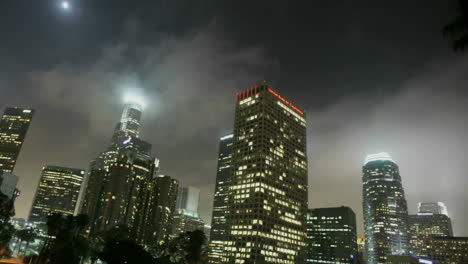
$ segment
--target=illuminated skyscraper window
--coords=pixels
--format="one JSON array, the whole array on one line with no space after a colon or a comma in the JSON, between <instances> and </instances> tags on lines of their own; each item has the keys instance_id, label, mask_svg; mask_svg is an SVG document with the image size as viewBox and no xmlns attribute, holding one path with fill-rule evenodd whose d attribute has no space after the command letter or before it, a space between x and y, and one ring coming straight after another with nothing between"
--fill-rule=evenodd
<instances>
[{"instance_id":1,"label":"illuminated skyscraper window","mask_svg":"<svg viewBox=\"0 0 468 264\"><path fill-rule=\"evenodd\" d=\"M229 179L227 201L226 228L221 263L275 263L296 264L305 262L307 193L306 117L304 111L269 86L266 82L237 94L232 153L232 169Z\"/></svg>"},{"instance_id":2,"label":"illuminated skyscraper window","mask_svg":"<svg viewBox=\"0 0 468 264\"><path fill-rule=\"evenodd\" d=\"M35 196L28 221L36 223L46 222L47 216L53 213L59 213L65 215L74 215L81 186L85 172L84 170L53 166L45 166L42 170L42 174L40 180Z\"/></svg>"},{"instance_id":3,"label":"illuminated skyscraper window","mask_svg":"<svg viewBox=\"0 0 468 264\"><path fill-rule=\"evenodd\" d=\"M229 134L220 138L218 160L217 172L215 189L213 207L211 232L210 235L209 260L210 263L219 263L221 259L223 250L224 242L227 234L226 217L228 205L227 200L229 192L229 181L232 170L232 156L233 134Z\"/></svg>"},{"instance_id":4,"label":"illuminated skyscraper window","mask_svg":"<svg viewBox=\"0 0 468 264\"><path fill-rule=\"evenodd\" d=\"M12 173L14 168L29 127L31 121L35 110L15 107L14 108L8 107L5 111L0 122L0 170L10 173Z\"/></svg>"},{"instance_id":5,"label":"illuminated skyscraper window","mask_svg":"<svg viewBox=\"0 0 468 264\"><path fill-rule=\"evenodd\" d=\"M363 204L364 222L368 259L369 264L384 264L388 255L408 254L409 242L407 226L407 219L408 217L407 206L398 166L387 153L380 153L367 155L363 169Z\"/></svg>"},{"instance_id":6,"label":"illuminated skyscraper window","mask_svg":"<svg viewBox=\"0 0 468 264\"><path fill-rule=\"evenodd\" d=\"M343 207L325 208L309 209L307 216L307 235L308 239L307 258L307 263L329 263L352 264L358 263L358 259L356 229L356 217L351 208L342 206Z\"/></svg>"}]
</instances>

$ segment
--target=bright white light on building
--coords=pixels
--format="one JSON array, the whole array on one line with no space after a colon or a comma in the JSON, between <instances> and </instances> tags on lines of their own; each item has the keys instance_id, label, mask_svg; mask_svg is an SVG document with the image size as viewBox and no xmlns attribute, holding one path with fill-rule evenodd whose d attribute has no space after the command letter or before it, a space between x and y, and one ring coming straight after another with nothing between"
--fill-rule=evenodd
<instances>
[{"instance_id":1,"label":"bright white light on building","mask_svg":"<svg viewBox=\"0 0 468 264\"><path fill-rule=\"evenodd\" d=\"M389 154L385 152L380 152L382 153L368 154L365 159L364 164L366 164L373 161L390 161L394 162Z\"/></svg>"},{"instance_id":2,"label":"bright white light on building","mask_svg":"<svg viewBox=\"0 0 468 264\"><path fill-rule=\"evenodd\" d=\"M136 104L142 107L144 107L145 103L143 98L136 95L132 95L128 94L129 95L125 95L124 100L125 103L130 104Z\"/></svg>"},{"instance_id":3,"label":"bright white light on building","mask_svg":"<svg viewBox=\"0 0 468 264\"><path fill-rule=\"evenodd\" d=\"M221 137L221 140L224 140L229 139L233 137L233 134L229 134L231 135L228 135Z\"/></svg>"}]
</instances>

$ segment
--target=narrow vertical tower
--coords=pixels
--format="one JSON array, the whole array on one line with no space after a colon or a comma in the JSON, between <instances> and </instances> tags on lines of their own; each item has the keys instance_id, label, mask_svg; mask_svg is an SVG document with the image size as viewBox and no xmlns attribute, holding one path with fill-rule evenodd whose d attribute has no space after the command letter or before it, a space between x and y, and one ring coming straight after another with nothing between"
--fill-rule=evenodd
<instances>
[{"instance_id":1,"label":"narrow vertical tower","mask_svg":"<svg viewBox=\"0 0 468 264\"><path fill-rule=\"evenodd\" d=\"M10 173L12 173L14 168L31 121L35 110L15 107L7 107L0 121L0 170Z\"/></svg>"},{"instance_id":2,"label":"narrow vertical tower","mask_svg":"<svg viewBox=\"0 0 468 264\"><path fill-rule=\"evenodd\" d=\"M227 207L227 199L229 192L229 180L232 170L232 158L233 134L229 134L220 138L218 160L216 180L211 227L210 235L209 258L209 263L215 264L220 263L222 255L224 242L222 242L226 239L227 231L226 221Z\"/></svg>"},{"instance_id":3,"label":"narrow vertical tower","mask_svg":"<svg viewBox=\"0 0 468 264\"><path fill-rule=\"evenodd\" d=\"M224 243L222 263L279 263L292 264L305 263L306 233L307 189L306 119L304 111L275 91L265 82L236 95L232 172L229 181L229 189L226 219L227 231L227 237Z\"/></svg>"},{"instance_id":4,"label":"narrow vertical tower","mask_svg":"<svg viewBox=\"0 0 468 264\"><path fill-rule=\"evenodd\" d=\"M126 97L125 100L125 105L123 113L120 122L120 130L124 132L129 136L134 137L139 137L139 130L142 113L143 107L142 99L141 101L139 98L133 97Z\"/></svg>"},{"instance_id":5,"label":"narrow vertical tower","mask_svg":"<svg viewBox=\"0 0 468 264\"><path fill-rule=\"evenodd\" d=\"M364 224L369 264L378 264L385 263L388 254L407 254L409 246L407 224L408 213L406 201L398 166L387 152L367 155L363 169L363 202Z\"/></svg>"}]
</instances>

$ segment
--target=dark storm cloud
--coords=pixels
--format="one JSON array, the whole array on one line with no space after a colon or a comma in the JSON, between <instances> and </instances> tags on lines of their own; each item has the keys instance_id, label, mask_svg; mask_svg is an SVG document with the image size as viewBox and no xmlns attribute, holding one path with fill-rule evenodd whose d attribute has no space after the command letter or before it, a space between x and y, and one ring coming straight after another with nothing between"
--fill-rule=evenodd
<instances>
[{"instance_id":1,"label":"dark storm cloud","mask_svg":"<svg viewBox=\"0 0 468 264\"><path fill-rule=\"evenodd\" d=\"M146 104L142 125L142 138L152 143L154 155L161 159L162 172L181 180L181 185L192 185L202 188L203 214L208 220L215 177L218 138L231 131L235 92L261 78L260 73L266 65L275 65L258 48L240 49L223 40L215 31L207 29L181 38L169 37L153 45L145 46L131 46L124 42L105 49L97 61L88 67L80 68L64 64L47 71L32 72L27 75L31 89L27 91L41 107L35 118L31 132L22 162L29 165L25 168L17 171L20 175L29 174L34 181L20 181L20 189L32 191L38 179L42 163L87 168L89 161L104 149L110 138L113 128L118 121L123 107L123 95L133 93L145 97ZM33 192L25 192L18 200L18 214L24 217L32 198ZM128 56L139 57L130 65Z\"/></svg>"},{"instance_id":2,"label":"dark storm cloud","mask_svg":"<svg viewBox=\"0 0 468 264\"><path fill-rule=\"evenodd\" d=\"M218 137L231 131L233 125L234 93L264 79L270 80L273 87L308 111L310 207L349 205L358 213L357 222L361 224L361 167L365 154L384 150L393 155L400 167L409 207L413 213L417 201L438 200L446 203L453 218L456 235L468 235L465 186L467 182L465 161L468 135L466 126L467 102L466 57L454 59L440 33L441 27L456 15L454 3L436 0L354 1L286 1L146 0L130 1L126 0L74 1L76 13L65 15L51 2L18 0L8 2L0 11L0 107L7 105L31 106L37 110L17 167L22 193L16 204L18 216L26 218L43 163L87 169L89 161L107 146L113 129L122 111L122 97L130 91L146 97L147 104L142 121L142 137L153 144L153 154L161 159L162 172L180 179L183 185L192 185L202 189L201 213L205 220L210 220L216 165Z\"/></svg>"}]
</instances>

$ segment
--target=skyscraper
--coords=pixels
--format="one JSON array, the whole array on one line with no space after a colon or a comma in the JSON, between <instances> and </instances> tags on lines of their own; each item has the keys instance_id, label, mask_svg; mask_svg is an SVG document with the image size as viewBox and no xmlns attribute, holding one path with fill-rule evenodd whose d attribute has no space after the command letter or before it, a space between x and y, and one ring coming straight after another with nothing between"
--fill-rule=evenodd
<instances>
[{"instance_id":1,"label":"skyscraper","mask_svg":"<svg viewBox=\"0 0 468 264\"><path fill-rule=\"evenodd\" d=\"M229 189L229 180L232 170L232 158L233 134L229 134L220 138L218 160L216 182L214 196L213 209L210 234L209 259L209 263L220 263L223 250L225 237L227 234L226 217L228 205L227 200Z\"/></svg>"},{"instance_id":2,"label":"skyscraper","mask_svg":"<svg viewBox=\"0 0 468 264\"><path fill-rule=\"evenodd\" d=\"M204 225L204 221L200 217L198 211L198 207L200 196L200 189L194 187L188 186L190 187L179 187L177 195L176 206L173 216L171 236L172 238L176 237L180 234L190 231L199 230L203 230Z\"/></svg>"},{"instance_id":3,"label":"skyscraper","mask_svg":"<svg viewBox=\"0 0 468 264\"><path fill-rule=\"evenodd\" d=\"M135 97L129 97L125 99L126 103L124 109L119 125L120 125L120 130L124 132L129 136L134 137L139 137L139 130L142 113L143 104L142 104L140 99Z\"/></svg>"},{"instance_id":4,"label":"skyscraper","mask_svg":"<svg viewBox=\"0 0 468 264\"><path fill-rule=\"evenodd\" d=\"M29 222L37 223L46 222L47 216L53 213L60 213L64 215L73 215L77 204L79 194L85 171L81 169L77 169L53 166L46 166L42 168L42 173L36 193L33 202L29 218Z\"/></svg>"},{"instance_id":5,"label":"skyscraper","mask_svg":"<svg viewBox=\"0 0 468 264\"><path fill-rule=\"evenodd\" d=\"M171 234L172 218L175 209L177 194L179 183L176 179L166 175L159 175L154 178L154 182L152 185L150 193L151 202L147 205L147 213L145 213L145 220L144 222L146 231L142 233L141 241L145 244L150 245L161 244L167 242L170 234Z\"/></svg>"},{"instance_id":6,"label":"skyscraper","mask_svg":"<svg viewBox=\"0 0 468 264\"><path fill-rule=\"evenodd\" d=\"M184 209L189 211L198 212L199 201L200 197L200 189L194 187L188 186L190 187L180 187L178 191L176 203L176 208L179 209Z\"/></svg>"},{"instance_id":7,"label":"skyscraper","mask_svg":"<svg viewBox=\"0 0 468 264\"><path fill-rule=\"evenodd\" d=\"M424 245L427 249L428 254L427 258L438 261L444 264L462 264L468 263L468 237L447 237L432 237L424 242Z\"/></svg>"},{"instance_id":8,"label":"skyscraper","mask_svg":"<svg viewBox=\"0 0 468 264\"><path fill-rule=\"evenodd\" d=\"M385 263L387 255L408 254L409 242L407 224L408 213L407 212L407 205L398 166L387 153L372 154L367 156L363 168L363 204L364 222L368 259L368 264L378 264Z\"/></svg>"},{"instance_id":9,"label":"skyscraper","mask_svg":"<svg viewBox=\"0 0 468 264\"><path fill-rule=\"evenodd\" d=\"M232 166L228 189L226 223L227 227L222 256L221 263L279 263L296 264L305 262L307 195L307 162L306 139L306 121L305 112L271 88L267 83L260 84L236 95L236 101Z\"/></svg>"},{"instance_id":10,"label":"skyscraper","mask_svg":"<svg viewBox=\"0 0 468 264\"><path fill-rule=\"evenodd\" d=\"M350 263L348 264L358 263L356 228L356 218L355 214L351 208L342 206L343 207L309 209L307 217L307 236L308 240L307 259L307 263Z\"/></svg>"},{"instance_id":11,"label":"skyscraper","mask_svg":"<svg viewBox=\"0 0 468 264\"><path fill-rule=\"evenodd\" d=\"M448 213L447 208L444 203L440 202L422 202L418 204L418 213L423 213L442 214L448 216Z\"/></svg>"},{"instance_id":12,"label":"skyscraper","mask_svg":"<svg viewBox=\"0 0 468 264\"><path fill-rule=\"evenodd\" d=\"M11 174L13 171L22 146L26 136L26 135L35 110L15 107L7 107L0 121L0 169Z\"/></svg>"},{"instance_id":13,"label":"skyscraper","mask_svg":"<svg viewBox=\"0 0 468 264\"><path fill-rule=\"evenodd\" d=\"M172 219L172 229L170 237L173 238L177 237L181 234L187 232L198 230L204 231L204 227L205 225L204 221L200 217L198 212L185 209L179 209L181 208L175 210Z\"/></svg>"},{"instance_id":14,"label":"skyscraper","mask_svg":"<svg viewBox=\"0 0 468 264\"><path fill-rule=\"evenodd\" d=\"M140 121L142 113L142 103L134 98L127 98L123 113L120 121L116 126L109 146L106 151L100 153L96 159L91 162L83 197L81 212L89 215L91 224L89 230L92 235L108 230L117 225L124 225L128 226L134 238L141 243L156 243L146 237L156 237L159 226L166 223L158 220L159 214L166 214L167 210L158 210L158 196L167 196L172 197L174 205L176 197L171 193L160 193L165 190L158 186L159 160L151 156L151 145L140 138L139 133ZM167 237L168 233L161 236ZM171 208L171 214L175 210Z\"/></svg>"},{"instance_id":15,"label":"skyscraper","mask_svg":"<svg viewBox=\"0 0 468 264\"><path fill-rule=\"evenodd\" d=\"M447 209L444 204L440 203L419 203L418 208L419 211L417 215L409 215L408 222L409 231L410 235L411 253L418 256L428 257L430 249L426 247L426 241L434 236L441 237L446 237L453 236L453 232L452 228L451 219L446 215Z\"/></svg>"}]
</instances>

